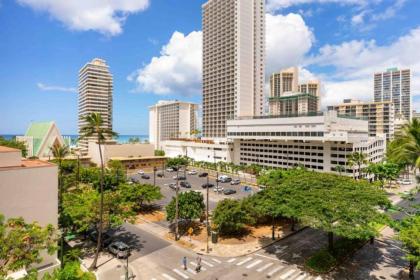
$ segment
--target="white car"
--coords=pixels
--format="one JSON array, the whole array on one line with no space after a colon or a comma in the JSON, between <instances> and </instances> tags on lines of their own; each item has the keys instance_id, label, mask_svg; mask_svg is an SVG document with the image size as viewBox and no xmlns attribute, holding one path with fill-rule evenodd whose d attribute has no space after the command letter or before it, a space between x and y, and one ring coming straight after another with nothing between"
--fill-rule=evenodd
<instances>
[{"instance_id":1,"label":"white car","mask_svg":"<svg viewBox=\"0 0 420 280\"><path fill-rule=\"evenodd\" d=\"M192 171L188 171L188 175L196 175L198 172L195 170L190 170Z\"/></svg>"},{"instance_id":2,"label":"white car","mask_svg":"<svg viewBox=\"0 0 420 280\"><path fill-rule=\"evenodd\" d=\"M221 192L225 189L224 188L219 186L220 187L216 187L212 190L214 190L214 192Z\"/></svg>"},{"instance_id":3,"label":"white car","mask_svg":"<svg viewBox=\"0 0 420 280\"><path fill-rule=\"evenodd\" d=\"M171 168L167 168L166 171L168 172L172 172L175 171Z\"/></svg>"},{"instance_id":4,"label":"white car","mask_svg":"<svg viewBox=\"0 0 420 280\"><path fill-rule=\"evenodd\" d=\"M144 173L144 171L143 170L139 170L137 173L140 175L143 175Z\"/></svg>"},{"instance_id":5,"label":"white car","mask_svg":"<svg viewBox=\"0 0 420 280\"><path fill-rule=\"evenodd\" d=\"M402 179L404 180L399 181L399 184L404 185L410 185L412 183L411 180L407 179Z\"/></svg>"}]
</instances>

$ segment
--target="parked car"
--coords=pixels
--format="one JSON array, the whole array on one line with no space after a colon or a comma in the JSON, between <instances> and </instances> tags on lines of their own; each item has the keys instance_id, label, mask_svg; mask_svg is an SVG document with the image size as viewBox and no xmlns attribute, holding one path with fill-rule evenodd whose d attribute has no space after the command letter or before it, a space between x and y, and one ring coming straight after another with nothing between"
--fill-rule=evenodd
<instances>
[{"instance_id":1,"label":"parked car","mask_svg":"<svg viewBox=\"0 0 420 280\"><path fill-rule=\"evenodd\" d=\"M172 168L167 168L166 171L169 172L173 172L175 170Z\"/></svg>"},{"instance_id":2,"label":"parked car","mask_svg":"<svg viewBox=\"0 0 420 280\"><path fill-rule=\"evenodd\" d=\"M170 183L168 184L167 184L169 188L174 189L172 190L176 190L177 185L175 184L177 183Z\"/></svg>"},{"instance_id":3,"label":"parked car","mask_svg":"<svg viewBox=\"0 0 420 280\"><path fill-rule=\"evenodd\" d=\"M109 252L116 256L118 258L124 258L124 259L128 257L130 252L130 248L128 245L121 241L114 241L116 242L112 242L108 247Z\"/></svg>"},{"instance_id":4,"label":"parked car","mask_svg":"<svg viewBox=\"0 0 420 280\"><path fill-rule=\"evenodd\" d=\"M182 175L177 175L179 176L173 176L173 179L178 180L186 180L186 177Z\"/></svg>"},{"instance_id":5,"label":"parked car","mask_svg":"<svg viewBox=\"0 0 420 280\"><path fill-rule=\"evenodd\" d=\"M227 183L232 181L232 178L229 177L225 175L221 175L223 176L219 176L218 181L222 183Z\"/></svg>"},{"instance_id":6,"label":"parked car","mask_svg":"<svg viewBox=\"0 0 420 280\"><path fill-rule=\"evenodd\" d=\"M208 183L206 183L202 185L202 188L210 188L214 187L214 184L210 183L206 184Z\"/></svg>"},{"instance_id":7,"label":"parked car","mask_svg":"<svg viewBox=\"0 0 420 280\"><path fill-rule=\"evenodd\" d=\"M137 178L133 177L131 178L131 182L135 183L139 183L139 180Z\"/></svg>"},{"instance_id":8,"label":"parked car","mask_svg":"<svg viewBox=\"0 0 420 280\"><path fill-rule=\"evenodd\" d=\"M226 189L223 191L224 195L229 195L237 193L236 192L236 190L232 189Z\"/></svg>"},{"instance_id":9,"label":"parked car","mask_svg":"<svg viewBox=\"0 0 420 280\"><path fill-rule=\"evenodd\" d=\"M234 179L229 183L232 185L238 185L242 182L238 179Z\"/></svg>"},{"instance_id":10,"label":"parked car","mask_svg":"<svg viewBox=\"0 0 420 280\"><path fill-rule=\"evenodd\" d=\"M164 177L164 174L160 172L155 174L158 176L156 177L161 177L159 178Z\"/></svg>"},{"instance_id":11,"label":"parked car","mask_svg":"<svg viewBox=\"0 0 420 280\"><path fill-rule=\"evenodd\" d=\"M223 187L219 186L214 188L214 192L221 192L225 189Z\"/></svg>"},{"instance_id":12,"label":"parked car","mask_svg":"<svg viewBox=\"0 0 420 280\"><path fill-rule=\"evenodd\" d=\"M102 234L101 240L102 244L103 247L107 247L113 240L113 238L110 232L106 231L105 230ZM97 243L98 239L98 232L95 228L88 233L89 239L90 239L95 243Z\"/></svg>"},{"instance_id":13,"label":"parked car","mask_svg":"<svg viewBox=\"0 0 420 280\"><path fill-rule=\"evenodd\" d=\"M200 177L207 177L208 175L208 173L204 172L201 173L197 176Z\"/></svg>"},{"instance_id":14,"label":"parked car","mask_svg":"<svg viewBox=\"0 0 420 280\"><path fill-rule=\"evenodd\" d=\"M189 182L185 181L181 181L180 184L181 187L187 188L191 188L191 184Z\"/></svg>"},{"instance_id":15,"label":"parked car","mask_svg":"<svg viewBox=\"0 0 420 280\"><path fill-rule=\"evenodd\" d=\"M401 185L410 185L412 183L410 179L402 179L404 180L400 180L397 182Z\"/></svg>"},{"instance_id":16,"label":"parked car","mask_svg":"<svg viewBox=\"0 0 420 280\"><path fill-rule=\"evenodd\" d=\"M137 173L140 175L143 175L144 173L144 171L143 170L139 170Z\"/></svg>"},{"instance_id":17,"label":"parked car","mask_svg":"<svg viewBox=\"0 0 420 280\"><path fill-rule=\"evenodd\" d=\"M188 174L191 175L196 175L197 173L197 171L196 170L195 170L188 171Z\"/></svg>"},{"instance_id":18,"label":"parked car","mask_svg":"<svg viewBox=\"0 0 420 280\"><path fill-rule=\"evenodd\" d=\"M149 177L151 176L145 174L141 175L142 180L143 179L147 179L147 180L151 178Z\"/></svg>"}]
</instances>

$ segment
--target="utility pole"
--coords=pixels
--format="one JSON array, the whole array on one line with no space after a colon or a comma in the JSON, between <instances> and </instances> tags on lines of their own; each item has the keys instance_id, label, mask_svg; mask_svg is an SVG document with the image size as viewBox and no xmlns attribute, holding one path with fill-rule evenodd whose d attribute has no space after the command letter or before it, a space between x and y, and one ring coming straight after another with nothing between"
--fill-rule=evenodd
<instances>
[{"instance_id":1,"label":"utility pole","mask_svg":"<svg viewBox=\"0 0 420 280\"><path fill-rule=\"evenodd\" d=\"M216 186L217 194L219 194L219 182L218 178L219 178L218 168L216 162L215 155L215 151L213 147L213 153L214 163L216 170Z\"/></svg>"},{"instance_id":2,"label":"utility pole","mask_svg":"<svg viewBox=\"0 0 420 280\"><path fill-rule=\"evenodd\" d=\"M178 238L179 228L178 228L179 210L179 196L178 198L179 190L179 178L178 180L179 172L179 166L177 166L176 184L176 205L175 222L175 239L177 242Z\"/></svg>"},{"instance_id":3,"label":"utility pole","mask_svg":"<svg viewBox=\"0 0 420 280\"><path fill-rule=\"evenodd\" d=\"M207 179L206 197L206 232L207 236L206 241L206 252L209 253L209 175L208 173L206 177Z\"/></svg>"},{"instance_id":4,"label":"utility pole","mask_svg":"<svg viewBox=\"0 0 420 280\"><path fill-rule=\"evenodd\" d=\"M153 167L153 185L156 186L156 174L157 168L155 167Z\"/></svg>"}]
</instances>

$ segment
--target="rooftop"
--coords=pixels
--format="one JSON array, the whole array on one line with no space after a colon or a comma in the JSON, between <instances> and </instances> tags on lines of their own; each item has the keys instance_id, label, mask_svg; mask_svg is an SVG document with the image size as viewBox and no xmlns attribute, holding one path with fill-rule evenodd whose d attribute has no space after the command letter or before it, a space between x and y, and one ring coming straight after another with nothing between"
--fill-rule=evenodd
<instances>
[{"instance_id":1,"label":"rooftop","mask_svg":"<svg viewBox=\"0 0 420 280\"><path fill-rule=\"evenodd\" d=\"M4 146L0 146L0 153L16 152L20 152L20 150L18 149L8 147Z\"/></svg>"},{"instance_id":2,"label":"rooftop","mask_svg":"<svg viewBox=\"0 0 420 280\"><path fill-rule=\"evenodd\" d=\"M55 166L55 164L46 161L38 160L22 160L20 165L18 166L4 166L0 167L0 171L10 170L17 169L35 168L50 167Z\"/></svg>"}]
</instances>

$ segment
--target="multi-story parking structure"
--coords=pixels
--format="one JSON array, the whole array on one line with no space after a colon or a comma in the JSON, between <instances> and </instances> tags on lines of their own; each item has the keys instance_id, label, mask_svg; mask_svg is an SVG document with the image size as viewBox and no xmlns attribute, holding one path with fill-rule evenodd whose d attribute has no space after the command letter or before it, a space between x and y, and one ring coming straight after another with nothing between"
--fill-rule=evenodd
<instances>
[{"instance_id":1,"label":"multi-story parking structure","mask_svg":"<svg viewBox=\"0 0 420 280\"><path fill-rule=\"evenodd\" d=\"M286 117L282 118L276 117L259 117L241 118L227 122L227 138L233 142L233 163L244 165L257 164L263 166L282 168L290 168L296 166L303 166L309 169L324 172L334 172L338 166L344 167L346 174L350 175L354 173L359 176L358 166L349 166L347 160L348 155L354 152L361 152L366 154L369 162L380 162L383 158L386 146L386 140L385 135L381 136L369 137L368 132L368 121L337 116L337 112L332 111L325 113L320 113L314 116Z\"/></svg>"}]
</instances>

